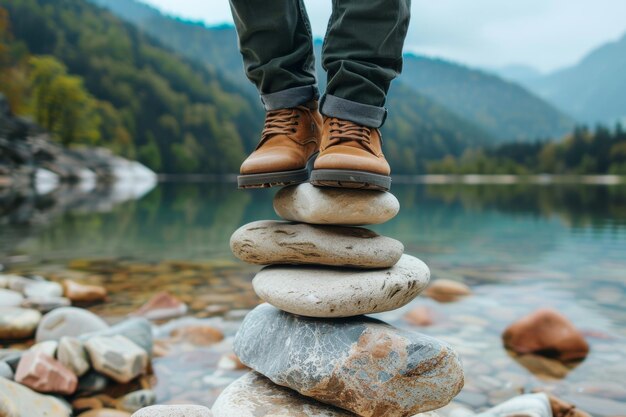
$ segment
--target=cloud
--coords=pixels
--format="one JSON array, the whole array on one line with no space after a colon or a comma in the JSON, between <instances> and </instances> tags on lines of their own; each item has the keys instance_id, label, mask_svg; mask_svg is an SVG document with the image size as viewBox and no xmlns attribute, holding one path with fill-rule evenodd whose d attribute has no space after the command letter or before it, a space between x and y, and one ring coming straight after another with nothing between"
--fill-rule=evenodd
<instances>
[{"instance_id":1,"label":"cloud","mask_svg":"<svg viewBox=\"0 0 626 417\"><path fill-rule=\"evenodd\" d=\"M412 20L405 48L414 52L437 56L481 67L496 67L516 63L526 64L546 71L573 64L596 46L619 37L626 31L626 1L606 0L583 1L579 0L452 0L439 1L425 0L412 0ZM166 12L191 19L204 21L209 24L232 22L228 0L145 0ZM320 37L324 35L331 8L331 0L305 0L315 35Z\"/></svg>"}]
</instances>

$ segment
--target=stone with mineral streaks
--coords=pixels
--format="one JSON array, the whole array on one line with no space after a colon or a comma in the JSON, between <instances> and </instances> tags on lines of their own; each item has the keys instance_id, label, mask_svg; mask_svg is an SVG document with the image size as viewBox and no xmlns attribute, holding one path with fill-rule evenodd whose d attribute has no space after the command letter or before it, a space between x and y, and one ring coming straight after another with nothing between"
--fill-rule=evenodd
<instances>
[{"instance_id":1,"label":"stone with mineral streaks","mask_svg":"<svg viewBox=\"0 0 626 417\"><path fill-rule=\"evenodd\" d=\"M94 369L104 374L121 383L126 383L138 376L146 372L148 361L148 356L146 352L126 337L119 335L114 336L96 336L91 338L86 342L85 347L88 352L90 358Z\"/></svg>"},{"instance_id":2,"label":"stone with mineral streaks","mask_svg":"<svg viewBox=\"0 0 626 417\"><path fill-rule=\"evenodd\" d=\"M0 307L0 339L17 339L26 338L32 336L42 317L39 311L14 307Z\"/></svg>"},{"instance_id":3,"label":"stone with mineral streaks","mask_svg":"<svg viewBox=\"0 0 626 417\"><path fill-rule=\"evenodd\" d=\"M279 310L264 303L248 314L241 326L234 343L235 352L244 364L271 379L274 383L291 388L306 396L353 412L363 417L405 417L439 408L450 402L463 386L463 371L457 355L447 344L427 336L398 329L383 322L365 317L337 320L316 319L296 316Z\"/></svg>"},{"instance_id":4,"label":"stone with mineral streaks","mask_svg":"<svg viewBox=\"0 0 626 417\"><path fill-rule=\"evenodd\" d=\"M16 382L23 384L39 392L50 393L56 393L64 395L72 395L76 390L78 381L76 376L68 369L59 362L48 355L40 351L28 351L22 357L18 365L15 375Z\"/></svg>"},{"instance_id":5,"label":"stone with mineral streaks","mask_svg":"<svg viewBox=\"0 0 626 417\"><path fill-rule=\"evenodd\" d=\"M381 270L369 270L338 268L329 268L309 266L269 266L261 270L255 277L253 281L254 290L260 298L282 310L295 314L313 317L347 317L393 310L405 305L417 296L428 283L430 275L429 269L420 259L403 254L397 264L390 268Z\"/></svg>"},{"instance_id":6,"label":"stone with mineral streaks","mask_svg":"<svg viewBox=\"0 0 626 417\"><path fill-rule=\"evenodd\" d=\"M0 416L5 417L33 417L37 416L54 417L70 417L72 413L70 408L66 404L55 397L36 393L27 387L0 377Z\"/></svg>"},{"instance_id":7,"label":"stone with mineral streaks","mask_svg":"<svg viewBox=\"0 0 626 417\"><path fill-rule=\"evenodd\" d=\"M381 236L367 229L354 227L312 225L280 221L262 220L242 226L231 236L230 244L233 254L243 261L255 264L311 264L335 266L346 266L360 268L384 268L393 266L399 261L404 249L402 243L392 238Z\"/></svg>"},{"instance_id":8,"label":"stone with mineral streaks","mask_svg":"<svg viewBox=\"0 0 626 417\"><path fill-rule=\"evenodd\" d=\"M195 405L154 405L140 410L133 414L132 417L212 417L213 415L209 409L203 406ZM243 417L242 413L237 415Z\"/></svg>"},{"instance_id":9,"label":"stone with mineral streaks","mask_svg":"<svg viewBox=\"0 0 626 417\"><path fill-rule=\"evenodd\" d=\"M273 203L276 214L286 220L315 224L362 225L383 223L395 217L399 210L400 206L398 201L393 194L386 192L367 190L323 188L312 186L309 182L283 188L275 195Z\"/></svg>"}]
</instances>

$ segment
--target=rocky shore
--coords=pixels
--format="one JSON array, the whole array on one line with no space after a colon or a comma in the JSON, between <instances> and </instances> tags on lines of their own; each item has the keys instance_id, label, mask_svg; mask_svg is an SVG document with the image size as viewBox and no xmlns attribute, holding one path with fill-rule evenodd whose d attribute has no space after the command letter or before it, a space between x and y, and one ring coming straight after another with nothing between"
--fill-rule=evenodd
<instances>
[{"instance_id":1,"label":"rocky shore","mask_svg":"<svg viewBox=\"0 0 626 417\"><path fill-rule=\"evenodd\" d=\"M152 188L156 181L156 174L138 162L128 160L115 155L107 149L81 146L68 149L52 141L49 134L28 119L17 117L12 114L5 97L0 94L0 195L19 192L25 189L33 189L39 194L47 194L63 184L74 184L83 192L92 190L99 186L108 185L118 182L127 183L143 183Z\"/></svg>"}]
</instances>

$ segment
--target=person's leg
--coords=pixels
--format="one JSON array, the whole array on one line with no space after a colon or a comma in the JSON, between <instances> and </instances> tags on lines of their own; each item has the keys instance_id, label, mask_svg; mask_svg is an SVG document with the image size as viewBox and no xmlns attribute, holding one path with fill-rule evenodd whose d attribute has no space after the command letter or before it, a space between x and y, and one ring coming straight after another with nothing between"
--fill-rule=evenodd
<instances>
[{"instance_id":1,"label":"person's leg","mask_svg":"<svg viewBox=\"0 0 626 417\"><path fill-rule=\"evenodd\" d=\"M317 98L317 94L312 38L309 20L302 0L229 0L238 35L240 51L243 57L245 70L248 77L256 86L267 111L283 108L291 108Z\"/></svg>"},{"instance_id":2,"label":"person's leg","mask_svg":"<svg viewBox=\"0 0 626 417\"><path fill-rule=\"evenodd\" d=\"M291 184L307 181L321 141L322 121L317 102L318 95L315 75L312 36L308 19L302 0L230 0L231 7L239 38L239 44L248 78L257 86L267 113L264 127L258 147L242 164L238 184L240 188L252 188Z\"/></svg>"},{"instance_id":3,"label":"person's leg","mask_svg":"<svg viewBox=\"0 0 626 417\"><path fill-rule=\"evenodd\" d=\"M323 48L323 65L329 75L326 93L322 99L321 111L325 118L320 153L311 176L311 183L321 186L380 189L388 190L391 182L389 166L383 155L379 128L386 119L385 99L391 82L402 70L402 52L410 17L410 0L333 0L333 10Z\"/></svg>"}]
</instances>

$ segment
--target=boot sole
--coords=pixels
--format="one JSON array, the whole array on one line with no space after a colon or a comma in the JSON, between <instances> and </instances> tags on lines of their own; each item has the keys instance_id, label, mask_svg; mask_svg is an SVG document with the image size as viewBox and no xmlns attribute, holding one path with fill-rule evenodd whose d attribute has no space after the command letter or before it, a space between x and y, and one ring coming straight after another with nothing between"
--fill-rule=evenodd
<instances>
[{"instance_id":1,"label":"boot sole","mask_svg":"<svg viewBox=\"0 0 626 417\"><path fill-rule=\"evenodd\" d=\"M383 175L371 173L365 171L332 169L315 169L311 174L310 183L316 186L325 187L347 188L373 190L388 191L391 186L391 177Z\"/></svg>"},{"instance_id":2,"label":"boot sole","mask_svg":"<svg viewBox=\"0 0 626 417\"><path fill-rule=\"evenodd\" d=\"M318 151L309 158L305 167L301 169L285 171L278 171L265 173L241 175L237 176L238 188L240 189L259 188L266 188L278 186L284 186L308 182Z\"/></svg>"}]
</instances>

